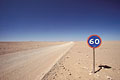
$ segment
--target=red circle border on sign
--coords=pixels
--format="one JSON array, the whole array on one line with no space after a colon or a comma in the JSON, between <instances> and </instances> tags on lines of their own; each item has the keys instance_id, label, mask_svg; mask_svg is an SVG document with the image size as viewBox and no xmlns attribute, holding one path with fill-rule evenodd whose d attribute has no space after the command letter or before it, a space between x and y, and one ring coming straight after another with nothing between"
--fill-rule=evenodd
<instances>
[{"instance_id":1,"label":"red circle border on sign","mask_svg":"<svg viewBox=\"0 0 120 80\"><path fill-rule=\"evenodd\" d=\"M95 34L91 35L90 35L87 40L87 43L89 47L93 48L97 48L101 45L102 41L102 39L100 38L101 37ZM91 47L88 42L88 41L91 36L97 36L100 40L101 42L99 46L95 47Z\"/></svg>"}]
</instances>

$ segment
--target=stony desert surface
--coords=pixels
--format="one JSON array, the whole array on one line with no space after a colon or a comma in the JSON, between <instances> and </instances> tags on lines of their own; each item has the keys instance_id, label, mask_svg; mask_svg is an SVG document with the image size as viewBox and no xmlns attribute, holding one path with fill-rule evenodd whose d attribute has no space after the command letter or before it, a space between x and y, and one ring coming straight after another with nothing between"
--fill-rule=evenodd
<instances>
[{"instance_id":1,"label":"stony desert surface","mask_svg":"<svg viewBox=\"0 0 120 80\"><path fill-rule=\"evenodd\" d=\"M93 55L92 51L93 49L89 47L88 46L86 42L75 42L75 45L67 52L65 56L61 58L51 70L46 74L42 80L120 80L120 41L104 41L100 47L95 50L96 54L96 62L95 67L96 73L94 74L92 73L93 67ZM101 65L108 66L106 67L98 67Z\"/></svg>"},{"instance_id":2,"label":"stony desert surface","mask_svg":"<svg viewBox=\"0 0 120 80\"><path fill-rule=\"evenodd\" d=\"M120 41L103 41L101 46L100 47L95 49L95 55L96 60L95 63L95 67L96 73L94 74L92 73L93 67L93 49L88 46L86 42L82 41L80 42L33 42L23 43L25 42L11 43L9 42L1 45L1 42L0 45L0 49L1 53L0 58L0 80L119 80L120 78ZM11 46L13 46L13 43L15 47L10 47ZM9 47L8 45L8 43L9 43Z\"/></svg>"}]
</instances>

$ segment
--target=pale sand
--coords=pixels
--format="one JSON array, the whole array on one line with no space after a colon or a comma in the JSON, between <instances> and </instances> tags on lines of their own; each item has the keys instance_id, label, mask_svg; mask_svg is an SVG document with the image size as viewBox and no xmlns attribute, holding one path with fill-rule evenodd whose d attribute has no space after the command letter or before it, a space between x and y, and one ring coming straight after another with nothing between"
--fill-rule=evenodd
<instances>
[{"instance_id":1,"label":"pale sand","mask_svg":"<svg viewBox=\"0 0 120 80\"><path fill-rule=\"evenodd\" d=\"M74 44L74 42L70 42L66 43L59 45L52 46L41 48L29 50L21 51L9 54L1 55L0 56L0 80L40 80L55 64L68 50L69 52L69 50Z\"/></svg>"},{"instance_id":2,"label":"pale sand","mask_svg":"<svg viewBox=\"0 0 120 80\"><path fill-rule=\"evenodd\" d=\"M75 42L75 44L64 57L62 57L50 71L46 74L42 80L120 80L120 41L104 41L101 46L95 50L96 54L96 71L99 70L95 74L91 73L93 68L93 54L92 50L94 50L88 46L86 42ZM102 68L101 70L98 66L101 65L106 65L112 67L110 68Z\"/></svg>"},{"instance_id":3,"label":"pale sand","mask_svg":"<svg viewBox=\"0 0 120 80\"><path fill-rule=\"evenodd\" d=\"M35 41L31 41L25 42L26 41L23 41L19 42L0 42L0 55L11 53L22 51L33 49L35 49L49 46L63 44L67 42L49 42L37 41L39 42Z\"/></svg>"}]
</instances>

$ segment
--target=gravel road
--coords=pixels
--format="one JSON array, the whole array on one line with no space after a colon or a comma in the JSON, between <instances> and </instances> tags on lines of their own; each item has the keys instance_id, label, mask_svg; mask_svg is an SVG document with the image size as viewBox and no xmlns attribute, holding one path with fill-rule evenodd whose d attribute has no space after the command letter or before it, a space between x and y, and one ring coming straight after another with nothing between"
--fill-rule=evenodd
<instances>
[{"instance_id":1,"label":"gravel road","mask_svg":"<svg viewBox=\"0 0 120 80\"><path fill-rule=\"evenodd\" d=\"M74 42L70 42L60 45L58 45L47 47L36 49L29 50L25 51L20 51L15 53L3 55L0 55L0 80L40 80L53 66L70 48L74 45Z\"/></svg>"}]
</instances>

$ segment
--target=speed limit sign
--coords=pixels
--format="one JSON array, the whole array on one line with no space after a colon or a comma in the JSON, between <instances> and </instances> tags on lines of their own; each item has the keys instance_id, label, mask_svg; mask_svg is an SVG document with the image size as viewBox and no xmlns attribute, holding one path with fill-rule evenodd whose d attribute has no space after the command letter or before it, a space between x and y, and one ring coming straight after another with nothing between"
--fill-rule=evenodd
<instances>
[{"instance_id":1,"label":"speed limit sign","mask_svg":"<svg viewBox=\"0 0 120 80\"><path fill-rule=\"evenodd\" d=\"M87 41L88 45L92 48L96 48L100 46L102 41L102 39L97 35L93 35L89 36Z\"/></svg>"},{"instance_id":2,"label":"speed limit sign","mask_svg":"<svg viewBox=\"0 0 120 80\"><path fill-rule=\"evenodd\" d=\"M93 48L93 73L96 73L95 68L95 48L97 48L101 45L102 41L102 39L97 35L92 35L88 37L87 42L90 47Z\"/></svg>"}]
</instances>

